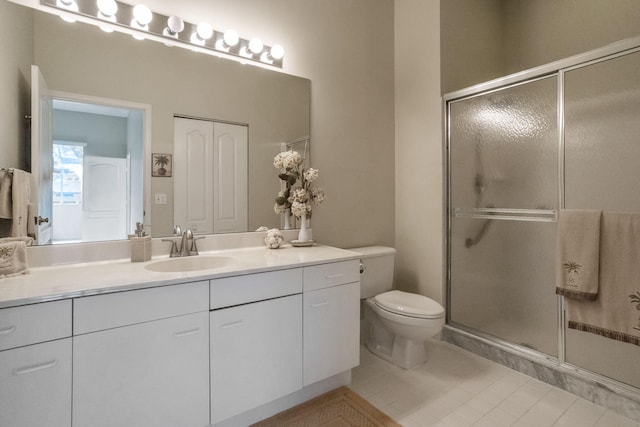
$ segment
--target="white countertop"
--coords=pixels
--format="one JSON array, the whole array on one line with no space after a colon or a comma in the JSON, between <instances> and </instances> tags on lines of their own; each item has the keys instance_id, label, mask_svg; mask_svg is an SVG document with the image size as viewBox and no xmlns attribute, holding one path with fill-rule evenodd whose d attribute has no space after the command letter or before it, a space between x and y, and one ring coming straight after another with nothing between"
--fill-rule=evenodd
<instances>
[{"instance_id":1,"label":"white countertop","mask_svg":"<svg viewBox=\"0 0 640 427\"><path fill-rule=\"evenodd\" d=\"M264 246L236 249L201 252L199 256L216 255L234 258L232 265L213 269L188 272L155 272L147 270L144 266L154 262L168 259L168 256L153 257L152 261L133 263L128 259L47 267L31 268L28 274L14 277L0 279L0 308L89 295L167 285L299 267L360 258L359 254L345 250L327 246L317 245L310 247L296 248L289 245L285 245L279 249L268 249Z\"/></svg>"}]
</instances>

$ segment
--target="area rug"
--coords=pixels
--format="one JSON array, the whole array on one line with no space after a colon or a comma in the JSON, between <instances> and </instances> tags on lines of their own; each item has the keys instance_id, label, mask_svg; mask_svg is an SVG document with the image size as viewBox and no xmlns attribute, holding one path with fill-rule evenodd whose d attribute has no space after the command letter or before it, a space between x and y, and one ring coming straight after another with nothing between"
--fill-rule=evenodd
<instances>
[{"instance_id":1,"label":"area rug","mask_svg":"<svg viewBox=\"0 0 640 427\"><path fill-rule=\"evenodd\" d=\"M326 393L267 419L254 424L251 427L329 427L345 427L349 426L366 427L402 427L363 398L347 387L341 387L330 392Z\"/></svg>"}]
</instances>

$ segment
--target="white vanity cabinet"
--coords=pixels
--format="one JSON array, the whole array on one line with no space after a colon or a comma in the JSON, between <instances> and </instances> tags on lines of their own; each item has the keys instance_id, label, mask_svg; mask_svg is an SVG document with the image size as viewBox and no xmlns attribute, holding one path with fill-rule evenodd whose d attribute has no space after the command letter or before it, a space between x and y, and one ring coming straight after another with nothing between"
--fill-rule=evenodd
<instances>
[{"instance_id":1,"label":"white vanity cabinet","mask_svg":"<svg viewBox=\"0 0 640 427\"><path fill-rule=\"evenodd\" d=\"M73 375L73 427L135 426L140 427L202 427L209 424L209 322L208 315L209 287L207 281L79 298L74 300Z\"/></svg>"},{"instance_id":2,"label":"white vanity cabinet","mask_svg":"<svg viewBox=\"0 0 640 427\"><path fill-rule=\"evenodd\" d=\"M211 280L210 346L211 362L211 422L214 424L302 389L302 268L294 269Z\"/></svg>"},{"instance_id":3,"label":"white vanity cabinet","mask_svg":"<svg viewBox=\"0 0 640 427\"><path fill-rule=\"evenodd\" d=\"M71 338L71 301L67 300L0 309L0 426L23 427L39 426L64 427L71 427Z\"/></svg>"},{"instance_id":4,"label":"white vanity cabinet","mask_svg":"<svg viewBox=\"0 0 640 427\"><path fill-rule=\"evenodd\" d=\"M359 364L360 304L359 264L357 260L353 260L306 267L304 268L303 319L304 330L303 363L303 384L306 386L355 367Z\"/></svg>"}]
</instances>

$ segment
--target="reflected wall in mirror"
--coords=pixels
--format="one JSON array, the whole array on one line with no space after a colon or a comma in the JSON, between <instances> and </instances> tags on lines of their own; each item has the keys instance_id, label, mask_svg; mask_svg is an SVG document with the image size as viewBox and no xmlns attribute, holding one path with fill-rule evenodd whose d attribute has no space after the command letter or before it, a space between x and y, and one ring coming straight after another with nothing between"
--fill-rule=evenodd
<instances>
[{"instance_id":1,"label":"reflected wall in mirror","mask_svg":"<svg viewBox=\"0 0 640 427\"><path fill-rule=\"evenodd\" d=\"M176 47L168 47L158 42L134 40L129 34L105 33L95 26L78 23L69 24L54 15L20 6L5 0L0 0L0 24L7 24L1 35L7 33L2 42L9 45L4 49L0 74L0 88L7 89L10 94L2 103L11 102L19 117L28 113L29 65L38 64L51 90L96 97L114 99L151 106L151 153L174 153L173 119L175 114L248 125L248 212L247 231L252 231L261 226L280 227L280 217L273 212L273 195L278 193L280 183L273 169L273 158L281 149L281 143L307 138L310 133L310 80L266 69L254 67ZM150 167L143 179L151 181L150 194L146 196L151 210L145 221L153 236L170 236L174 226L173 178L150 178ZM0 149L0 158L11 158L11 164L0 166L25 167L25 155L20 153L26 132L15 123L0 131L4 141ZM155 203L156 195L166 195L167 204ZM132 223L141 219L131 218Z\"/></svg>"}]
</instances>

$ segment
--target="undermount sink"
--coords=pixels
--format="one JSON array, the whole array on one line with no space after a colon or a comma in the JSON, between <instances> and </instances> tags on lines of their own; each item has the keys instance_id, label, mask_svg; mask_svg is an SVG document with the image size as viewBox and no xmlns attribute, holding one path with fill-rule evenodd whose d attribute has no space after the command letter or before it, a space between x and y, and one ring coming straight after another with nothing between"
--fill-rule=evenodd
<instances>
[{"instance_id":1,"label":"undermount sink","mask_svg":"<svg viewBox=\"0 0 640 427\"><path fill-rule=\"evenodd\" d=\"M191 257L177 258L173 258L148 264L144 268L151 271L160 272L184 272L214 269L231 265L233 262L233 258L222 256L189 256Z\"/></svg>"}]
</instances>

